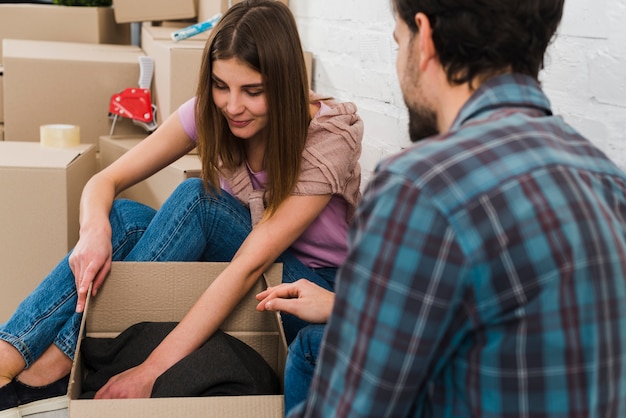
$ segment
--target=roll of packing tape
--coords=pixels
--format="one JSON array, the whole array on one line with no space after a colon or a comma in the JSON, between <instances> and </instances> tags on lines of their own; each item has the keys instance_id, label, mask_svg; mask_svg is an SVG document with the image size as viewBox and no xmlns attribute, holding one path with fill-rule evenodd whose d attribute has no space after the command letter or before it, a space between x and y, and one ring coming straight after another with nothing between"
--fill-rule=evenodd
<instances>
[{"instance_id":1,"label":"roll of packing tape","mask_svg":"<svg viewBox=\"0 0 626 418\"><path fill-rule=\"evenodd\" d=\"M42 146L60 148L71 147L80 145L80 130L79 126L66 124L52 124L50 125L44 125L40 126L40 142Z\"/></svg>"}]
</instances>

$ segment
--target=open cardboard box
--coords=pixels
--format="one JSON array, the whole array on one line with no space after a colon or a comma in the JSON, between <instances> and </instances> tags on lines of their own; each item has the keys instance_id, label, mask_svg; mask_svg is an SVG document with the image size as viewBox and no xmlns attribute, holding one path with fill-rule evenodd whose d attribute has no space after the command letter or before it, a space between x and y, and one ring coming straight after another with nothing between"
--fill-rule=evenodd
<instances>
[{"instance_id":1,"label":"open cardboard box","mask_svg":"<svg viewBox=\"0 0 626 418\"><path fill-rule=\"evenodd\" d=\"M228 263L190 262L114 262L109 276L95 298L88 299L81 327L81 335L106 338L115 336L133 324L145 321L180 321L196 300ZM79 400L84 373L80 351L80 340L70 378L69 393L69 418L124 418L129 416L157 418L186 417L217 417L224 418L253 416L257 418L276 418L284 416L283 395L235 396L220 397L96 400ZM259 352L276 372L282 384L287 347L279 316L271 312L257 313L255 295L266 287L280 284L282 275L282 264L275 264L260 279L223 324L221 329L243 341Z\"/></svg>"}]
</instances>

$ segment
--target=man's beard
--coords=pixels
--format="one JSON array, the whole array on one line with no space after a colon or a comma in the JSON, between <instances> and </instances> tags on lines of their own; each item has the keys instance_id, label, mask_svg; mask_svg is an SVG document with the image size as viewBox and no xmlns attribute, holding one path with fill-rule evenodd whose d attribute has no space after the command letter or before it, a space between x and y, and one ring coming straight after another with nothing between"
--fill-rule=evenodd
<instances>
[{"instance_id":1,"label":"man's beard","mask_svg":"<svg viewBox=\"0 0 626 418\"><path fill-rule=\"evenodd\" d=\"M411 142L415 143L421 140L439 133L437 123L436 113L423 107L417 107L413 108L409 107L409 134Z\"/></svg>"}]
</instances>

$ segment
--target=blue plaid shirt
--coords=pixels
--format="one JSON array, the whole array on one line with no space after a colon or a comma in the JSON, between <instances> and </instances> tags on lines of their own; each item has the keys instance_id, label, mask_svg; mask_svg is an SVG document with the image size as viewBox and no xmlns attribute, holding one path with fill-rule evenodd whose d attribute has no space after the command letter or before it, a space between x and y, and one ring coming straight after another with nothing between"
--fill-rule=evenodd
<instances>
[{"instance_id":1,"label":"blue plaid shirt","mask_svg":"<svg viewBox=\"0 0 626 418\"><path fill-rule=\"evenodd\" d=\"M383 162L368 185L349 234L350 253L338 274L337 297L307 403L292 416L341 417L551 417L626 417L626 175L560 118L552 115L549 102L533 78L506 74L487 81L464 106L448 133L422 141Z\"/></svg>"}]
</instances>

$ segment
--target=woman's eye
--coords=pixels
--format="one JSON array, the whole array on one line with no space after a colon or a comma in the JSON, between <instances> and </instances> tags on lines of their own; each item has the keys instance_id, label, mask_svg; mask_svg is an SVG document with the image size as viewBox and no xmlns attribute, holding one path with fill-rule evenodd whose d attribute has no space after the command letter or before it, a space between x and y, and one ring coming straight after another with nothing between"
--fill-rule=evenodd
<instances>
[{"instance_id":1,"label":"woman's eye","mask_svg":"<svg viewBox=\"0 0 626 418\"><path fill-rule=\"evenodd\" d=\"M263 94L263 91L261 90L252 90L254 91L249 91L247 92L249 96L255 97L259 96Z\"/></svg>"},{"instance_id":2,"label":"woman's eye","mask_svg":"<svg viewBox=\"0 0 626 418\"><path fill-rule=\"evenodd\" d=\"M213 87L216 89L220 90L224 90L228 88L224 85L219 83L213 83Z\"/></svg>"}]
</instances>

